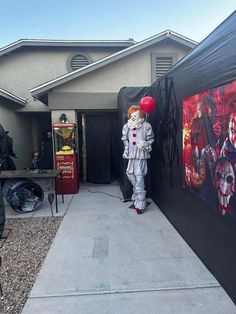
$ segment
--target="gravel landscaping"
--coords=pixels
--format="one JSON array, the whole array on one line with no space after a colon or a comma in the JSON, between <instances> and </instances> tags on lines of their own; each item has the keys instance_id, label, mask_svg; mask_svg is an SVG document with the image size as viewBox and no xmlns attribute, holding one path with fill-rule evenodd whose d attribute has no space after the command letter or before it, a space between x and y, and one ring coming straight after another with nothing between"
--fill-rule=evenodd
<instances>
[{"instance_id":1,"label":"gravel landscaping","mask_svg":"<svg viewBox=\"0 0 236 314\"><path fill-rule=\"evenodd\" d=\"M38 273L46 256L63 218L59 217L51 218L53 217L31 217L29 218L8 218L6 221L4 235L8 234L7 239L5 240L0 240L0 255L2 259L2 265L0 269L0 282L2 286L3 294L0 301L0 313L8 314L17 314L21 312L34 283Z\"/></svg>"}]
</instances>

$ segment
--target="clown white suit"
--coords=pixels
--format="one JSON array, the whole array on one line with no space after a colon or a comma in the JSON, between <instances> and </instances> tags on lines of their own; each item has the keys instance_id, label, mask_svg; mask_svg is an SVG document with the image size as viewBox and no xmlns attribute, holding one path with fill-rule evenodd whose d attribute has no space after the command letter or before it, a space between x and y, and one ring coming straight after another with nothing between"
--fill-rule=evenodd
<instances>
[{"instance_id":1,"label":"clown white suit","mask_svg":"<svg viewBox=\"0 0 236 314\"><path fill-rule=\"evenodd\" d=\"M134 206L138 214L141 214L146 208L146 193L145 189L144 178L147 173L147 161L150 157L151 146L154 141L154 136L151 124L145 121L140 116L140 110L137 110L132 113L130 118L123 128L122 133L122 140L124 144L124 151L123 158L127 159L129 160L128 165L126 171L127 176L133 187L133 193L131 198L134 202Z\"/></svg>"}]
</instances>

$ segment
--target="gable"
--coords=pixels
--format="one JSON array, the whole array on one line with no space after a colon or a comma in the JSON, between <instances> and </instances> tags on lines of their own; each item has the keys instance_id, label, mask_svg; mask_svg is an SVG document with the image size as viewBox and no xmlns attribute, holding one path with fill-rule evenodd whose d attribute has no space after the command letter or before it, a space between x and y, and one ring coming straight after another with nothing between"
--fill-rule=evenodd
<instances>
[{"instance_id":1,"label":"gable","mask_svg":"<svg viewBox=\"0 0 236 314\"><path fill-rule=\"evenodd\" d=\"M85 93L94 92L113 92L117 93L122 86L142 86L151 85L152 81L152 59L154 54L175 56L175 62L181 59L189 50L179 45L172 41L167 41L160 44L153 45L133 54L97 69L84 75L60 85L51 90L55 92Z\"/></svg>"},{"instance_id":2,"label":"gable","mask_svg":"<svg viewBox=\"0 0 236 314\"><path fill-rule=\"evenodd\" d=\"M166 31L141 42L133 46L116 53L103 59L93 63L83 68L67 74L32 89L31 92L34 97L38 97L55 87L73 80L76 78L86 75L90 72L94 72L97 70L110 64L114 64L119 60L124 59L141 51L156 44L160 44L166 40L170 41L175 42L176 45L184 47L189 50L196 46L197 43L170 31Z\"/></svg>"},{"instance_id":3,"label":"gable","mask_svg":"<svg viewBox=\"0 0 236 314\"><path fill-rule=\"evenodd\" d=\"M85 47L80 48L72 47L43 47L39 46L33 47L26 47L24 46L0 57L0 80L4 89L13 91L13 93L27 99L27 104L21 108L16 108L17 111L43 111L48 110L44 100L41 102L34 99L29 91L35 86L41 84L46 81L49 81L70 71L69 62L74 55L80 53L88 54L93 62L104 57L114 52L114 47L104 48L92 47L89 54L89 48Z\"/></svg>"}]
</instances>

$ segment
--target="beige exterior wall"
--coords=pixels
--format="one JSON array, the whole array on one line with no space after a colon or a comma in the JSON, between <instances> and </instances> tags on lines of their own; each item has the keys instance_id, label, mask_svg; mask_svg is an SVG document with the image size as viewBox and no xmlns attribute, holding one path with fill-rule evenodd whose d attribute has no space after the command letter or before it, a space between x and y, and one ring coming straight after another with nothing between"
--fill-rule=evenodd
<instances>
[{"instance_id":1,"label":"beige exterior wall","mask_svg":"<svg viewBox=\"0 0 236 314\"><path fill-rule=\"evenodd\" d=\"M16 109L18 111L36 112L41 111L49 111L48 107L39 101L32 98L30 90L35 87L50 80L69 72L68 64L70 59L74 54L83 53L95 61L108 55L115 52L114 48L101 49L95 48L77 48L69 47L65 48L35 47L23 47L11 53L0 57L0 87L5 89L21 97L28 99L28 102L24 108ZM166 44L166 40L138 53L134 54L86 75L54 89L55 92L65 93L69 92L84 93L101 93L106 92L113 93L117 93L122 86L144 86L151 85L151 52L168 53L175 53L178 62L190 49L179 44L173 41Z\"/></svg>"},{"instance_id":2,"label":"beige exterior wall","mask_svg":"<svg viewBox=\"0 0 236 314\"><path fill-rule=\"evenodd\" d=\"M38 131L44 127L42 120L38 120L35 115L24 114L23 112L38 112L49 111L48 106L32 98L30 89L69 72L68 64L70 59L74 54L83 53L95 61L119 50L112 48L103 49L91 48L89 49L49 47L24 47L0 57L0 87L18 96L28 99L28 102L24 108L18 106L10 107L7 100L0 102L0 122L4 128L10 131L10 135L14 140L14 149L19 158L15 160L18 169L31 166L31 157L32 151L37 149L38 145L37 138ZM70 122L76 122L77 117L75 109L99 109L108 110L117 108L117 94L122 86L147 86L151 85L151 54L154 52L171 54L175 53L178 62L190 49L174 42L163 41L163 42L131 55L101 68L60 86L49 93L49 107L52 103L52 123L58 122L61 113L66 113L67 117Z\"/></svg>"},{"instance_id":3,"label":"beige exterior wall","mask_svg":"<svg viewBox=\"0 0 236 314\"><path fill-rule=\"evenodd\" d=\"M31 48L29 47L16 50L11 53L0 58L0 87L18 96L28 99L28 102L24 108L19 109L19 111L48 111L48 107L40 102L33 99L30 92L31 89L39 85L69 72L69 60L74 54L83 53L87 55L94 61L106 56L109 54L114 52L114 49L99 50L91 48L90 50L82 48L81 49L69 48L65 49L59 48L49 49L51 48Z\"/></svg>"},{"instance_id":4,"label":"beige exterior wall","mask_svg":"<svg viewBox=\"0 0 236 314\"><path fill-rule=\"evenodd\" d=\"M10 106L6 100L0 102L0 122L4 128L10 131L10 135L14 140L14 149L19 158L14 159L17 169L20 169L31 166L31 156L33 151L38 150L38 130L43 128L43 125L37 125L40 123L35 116L20 113L16 113L17 111L36 112L40 112L49 111L49 107L31 97L30 89L45 82L69 72L69 60L74 54L81 53L85 54L94 61L106 56L111 53L115 52L114 48L102 49L93 48L89 49L61 48L33 48L30 47L18 49L9 54L5 55L0 58L0 87L18 96L29 99L24 109L19 106ZM56 113L53 113L53 117L56 117ZM70 113L68 117L70 120Z\"/></svg>"},{"instance_id":5,"label":"beige exterior wall","mask_svg":"<svg viewBox=\"0 0 236 314\"><path fill-rule=\"evenodd\" d=\"M14 161L18 169L22 169L26 167L30 167L31 163L32 145L32 138L31 119L27 115L18 113L14 113L9 105L8 101L4 101L0 100L0 123L6 131L10 131L9 134L13 139L14 141L13 149L15 153L20 157L18 158L14 158Z\"/></svg>"},{"instance_id":6,"label":"beige exterior wall","mask_svg":"<svg viewBox=\"0 0 236 314\"><path fill-rule=\"evenodd\" d=\"M53 92L58 93L108 93L106 92L114 93L118 93L121 87L136 86L149 86L152 84L151 79L151 69L152 71L151 54L154 52L170 54L176 53L177 62L190 50L180 45L174 43L166 45L164 44L159 44L136 53L98 69L53 89Z\"/></svg>"}]
</instances>

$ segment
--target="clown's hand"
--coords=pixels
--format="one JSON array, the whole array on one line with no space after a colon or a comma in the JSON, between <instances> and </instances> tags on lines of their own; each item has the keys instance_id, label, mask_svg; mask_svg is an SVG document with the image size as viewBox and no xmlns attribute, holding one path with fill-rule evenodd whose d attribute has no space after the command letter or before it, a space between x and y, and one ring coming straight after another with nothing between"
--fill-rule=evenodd
<instances>
[{"instance_id":1,"label":"clown's hand","mask_svg":"<svg viewBox=\"0 0 236 314\"><path fill-rule=\"evenodd\" d=\"M128 159L128 150L125 149L123 154L123 158L126 159Z\"/></svg>"},{"instance_id":2,"label":"clown's hand","mask_svg":"<svg viewBox=\"0 0 236 314\"><path fill-rule=\"evenodd\" d=\"M148 142L141 140L137 143L138 150L139 149L145 151L149 151L149 146Z\"/></svg>"}]
</instances>

